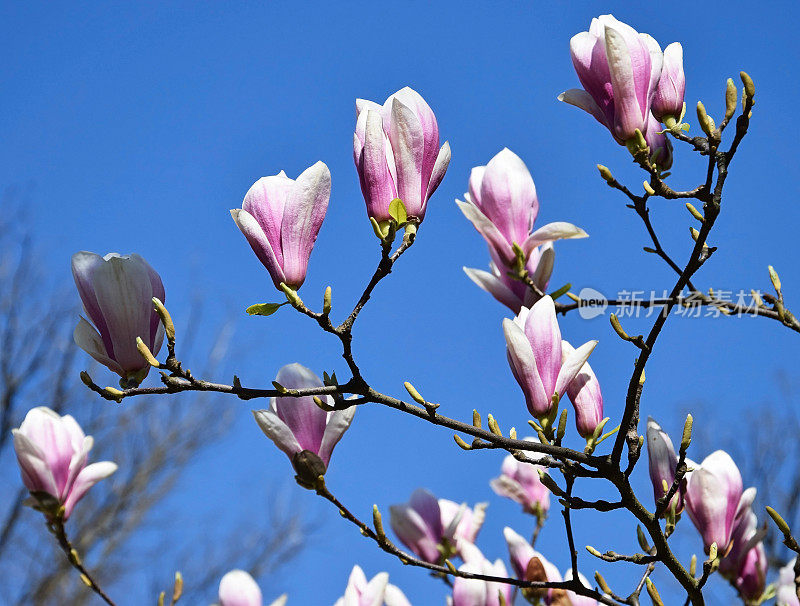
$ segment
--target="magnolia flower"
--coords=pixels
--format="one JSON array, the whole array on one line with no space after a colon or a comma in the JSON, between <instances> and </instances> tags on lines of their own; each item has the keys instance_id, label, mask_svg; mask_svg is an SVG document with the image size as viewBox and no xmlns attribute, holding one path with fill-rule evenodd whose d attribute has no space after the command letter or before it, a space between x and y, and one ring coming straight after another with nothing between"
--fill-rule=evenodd
<instances>
[{"instance_id":1,"label":"magnolia flower","mask_svg":"<svg viewBox=\"0 0 800 606\"><path fill-rule=\"evenodd\" d=\"M766 582L767 560L762 540L766 534L766 528L759 529L756 515L752 510L750 506L755 495L755 488L747 489L740 503L742 511L738 512L734 529L732 533L730 550L720 563L719 570L723 576L734 583L741 594L750 601L760 597L764 590Z\"/></svg>"},{"instance_id":2,"label":"magnolia flower","mask_svg":"<svg viewBox=\"0 0 800 606\"><path fill-rule=\"evenodd\" d=\"M581 436L588 439L592 436L603 417L603 399L598 380L589 363L585 362L575 377L567 386L567 394L574 407L576 415L576 427ZM562 341L562 358L565 362L575 353L575 349L566 341Z\"/></svg>"},{"instance_id":3,"label":"magnolia flower","mask_svg":"<svg viewBox=\"0 0 800 606\"><path fill-rule=\"evenodd\" d=\"M702 536L707 554L712 543L717 543L718 553L725 554L728 548L735 522L749 507L755 495L755 490L743 491L742 479L739 471L732 459L726 452L719 450L706 457L700 465L690 461L686 462L693 470L688 473L685 497L686 508L692 521Z\"/></svg>"},{"instance_id":4,"label":"magnolia flower","mask_svg":"<svg viewBox=\"0 0 800 606\"><path fill-rule=\"evenodd\" d=\"M251 575L245 571L236 569L225 574L222 578L219 585L219 598L220 606L262 606L263 602L262 593L259 587Z\"/></svg>"},{"instance_id":5,"label":"magnolia flower","mask_svg":"<svg viewBox=\"0 0 800 606\"><path fill-rule=\"evenodd\" d=\"M785 566L780 569L777 583L776 600L776 606L800 606L800 600L797 595L796 590L794 567L796 562L796 558L788 562Z\"/></svg>"},{"instance_id":6,"label":"magnolia flower","mask_svg":"<svg viewBox=\"0 0 800 606\"><path fill-rule=\"evenodd\" d=\"M138 350L136 340L138 336L155 356L158 352L163 342L164 330L152 301L154 296L164 302L165 293L161 278L143 258L136 254L126 255L110 253L102 257L94 253L82 251L74 254L71 261L72 273L86 315L91 323L82 316L74 331L74 339L77 345L99 362L122 377L120 383L125 387L138 385L147 375L150 366Z\"/></svg>"},{"instance_id":7,"label":"magnolia flower","mask_svg":"<svg viewBox=\"0 0 800 606\"><path fill-rule=\"evenodd\" d=\"M463 267L465 274L478 286L490 294L498 301L508 307L513 313L517 314L523 306L529 307L541 297L525 283L509 276L507 268L497 257L490 248L492 259L489 266L490 272L474 268ZM548 242L540 246L535 247L531 252L526 265L529 276L540 292L546 292L550 281L554 263L554 251L552 242Z\"/></svg>"},{"instance_id":8,"label":"magnolia flower","mask_svg":"<svg viewBox=\"0 0 800 606\"><path fill-rule=\"evenodd\" d=\"M438 499L442 528L449 528L455 522L454 540L456 549L459 555L464 561L468 560L461 551L465 548L465 543L474 544L485 519L488 503L479 503L470 509L465 503L459 504L453 501L445 499Z\"/></svg>"},{"instance_id":9,"label":"magnolia flower","mask_svg":"<svg viewBox=\"0 0 800 606\"><path fill-rule=\"evenodd\" d=\"M271 398L270 409L252 411L259 426L269 439L291 459L292 463L299 475L303 477L303 471L299 467L302 463L303 456L313 455L315 461L321 464L321 468L315 467L314 473L324 474L329 464L332 451L352 422L355 412L354 406L341 410L326 412L314 403L314 395L299 397L284 396ZM321 388L324 384L311 370L295 362L281 368L275 381L287 389ZM329 406L333 406L335 400L329 395L319 395L320 399Z\"/></svg>"},{"instance_id":10,"label":"magnolia flower","mask_svg":"<svg viewBox=\"0 0 800 606\"><path fill-rule=\"evenodd\" d=\"M268 271L276 288L281 289L280 284L284 283L295 290L301 286L305 280L310 255L327 211L331 187L331 179L328 167L320 161L308 168L295 180L289 179L283 171L276 175L261 178L250 188L245 196L241 209L231 209L231 216L245 237L258 258Z\"/></svg>"},{"instance_id":11,"label":"magnolia flower","mask_svg":"<svg viewBox=\"0 0 800 606\"><path fill-rule=\"evenodd\" d=\"M465 194L466 201L455 200L463 213L487 242L493 259L498 268L513 267L516 260L514 243L522 249L526 262L537 246L560 239L583 238L588 236L584 230L569 223L557 222L547 224L534 231L533 226L538 215L539 205L533 180L526 166L518 156L506 148L493 157L487 165L473 168L469 181L469 193Z\"/></svg>"},{"instance_id":12,"label":"magnolia flower","mask_svg":"<svg viewBox=\"0 0 800 606\"><path fill-rule=\"evenodd\" d=\"M24 484L41 505L48 510L48 517L57 516L57 507L51 507L53 499L59 507L63 506L63 521L68 519L77 503L93 485L115 472L117 468L116 463L105 461L87 465L88 454L93 445L93 438L86 435L71 415L61 416L47 407L36 407L29 411L19 428L12 430L14 447Z\"/></svg>"},{"instance_id":13,"label":"magnolia flower","mask_svg":"<svg viewBox=\"0 0 800 606\"><path fill-rule=\"evenodd\" d=\"M663 487L665 482L668 490L674 482L678 459L669 435L663 431L658 423L649 416L646 430L649 465L649 471L654 491L654 499L657 503L666 493ZM684 506L685 481L683 482L671 499L670 506L675 506L675 513L682 513Z\"/></svg>"},{"instance_id":14,"label":"magnolia flower","mask_svg":"<svg viewBox=\"0 0 800 606\"><path fill-rule=\"evenodd\" d=\"M413 492L408 503L390 506L390 524L397 537L415 554L420 558L431 563L436 563L441 559L442 553L439 546L446 542L453 546L456 542L456 534L466 508L460 509L453 517L443 515L439 501L430 491L420 488Z\"/></svg>"},{"instance_id":15,"label":"magnolia flower","mask_svg":"<svg viewBox=\"0 0 800 606\"><path fill-rule=\"evenodd\" d=\"M683 50L680 42L675 42L664 48L662 71L652 101L651 109L654 116L661 122L677 122L683 114L685 89L686 84L683 66Z\"/></svg>"},{"instance_id":16,"label":"magnolia flower","mask_svg":"<svg viewBox=\"0 0 800 606\"><path fill-rule=\"evenodd\" d=\"M501 468L501 475L491 480L490 485L496 494L510 499L522 505L524 512L536 515L542 515L547 513L550 503L550 491L541 483L539 472L544 468L534 463L535 459L527 463L518 460L511 455L507 455L504 459ZM529 441L539 442L537 438L525 438Z\"/></svg>"},{"instance_id":17,"label":"magnolia flower","mask_svg":"<svg viewBox=\"0 0 800 606\"><path fill-rule=\"evenodd\" d=\"M412 606L401 590L395 586L388 583L389 575L385 572L378 573L368 582L362 569L357 565L352 569L344 595L336 601L335 606Z\"/></svg>"},{"instance_id":18,"label":"magnolia flower","mask_svg":"<svg viewBox=\"0 0 800 606\"><path fill-rule=\"evenodd\" d=\"M647 34L640 34L628 25L617 20L611 15L604 15L592 20L589 31L576 34L570 41L570 51L573 64L584 90L570 89L559 95L558 99L583 109L608 128L617 141L622 145L634 137L637 129L644 135L647 131L652 99L661 74L663 60L661 50L657 42Z\"/></svg>"},{"instance_id":19,"label":"magnolia flower","mask_svg":"<svg viewBox=\"0 0 800 606\"><path fill-rule=\"evenodd\" d=\"M580 346L566 358L562 360L562 344L561 333L557 322L554 303L550 296L545 296L529 309L524 307L513 320L504 319L503 324L510 367L525 396L528 409L532 415L538 418L546 417L566 391L568 385L578 375L598 341L590 341Z\"/></svg>"},{"instance_id":20,"label":"magnolia flower","mask_svg":"<svg viewBox=\"0 0 800 606\"><path fill-rule=\"evenodd\" d=\"M442 180L449 164L451 153L447 142L439 149L439 131L435 115L423 98L411 88L405 87L389 97L383 105L361 99L356 100L357 119L354 137L354 158L367 208L368 216L379 222L390 220L389 205L394 198L401 198L409 216L422 220L425 214L427 202Z\"/></svg>"},{"instance_id":21,"label":"magnolia flower","mask_svg":"<svg viewBox=\"0 0 800 606\"><path fill-rule=\"evenodd\" d=\"M452 598L448 598L448 605L453 606L493 606L510 605L513 601L514 588L510 585L476 579L468 579L460 577L455 577L453 584ZM507 569L500 558L493 564L484 558L466 562L459 567L459 571L463 572L501 577L507 577Z\"/></svg>"},{"instance_id":22,"label":"magnolia flower","mask_svg":"<svg viewBox=\"0 0 800 606\"><path fill-rule=\"evenodd\" d=\"M563 580L558 569L538 552L521 536L510 528L505 526L503 533L508 547L511 565L517 578L521 580L559 582ZM561 594L560 590L549 589L545 590L529 590L537 597L543 597L548 605L556 597Z\"/></svg>"}]
</instances>

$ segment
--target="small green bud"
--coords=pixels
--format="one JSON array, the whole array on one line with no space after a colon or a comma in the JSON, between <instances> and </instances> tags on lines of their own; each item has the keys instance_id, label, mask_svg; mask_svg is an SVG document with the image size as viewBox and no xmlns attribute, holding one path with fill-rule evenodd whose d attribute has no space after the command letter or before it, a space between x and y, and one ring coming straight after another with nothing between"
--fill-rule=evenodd
<instances>
[{"instance_id":1,"label":"small green bud","mask_svg":"<svg viewBox=\"0 0 800 606\"><path fill-rule=\"evenodd\" d=\"M280 287L283 291L286 297L288 302L296 308L300 307L304 307L303 301L299 296L296 291L281 281Z\"/></svg>"},{"instance_id":2,"label":"small green bud","mask_svg":"<svg viewBox=\"0 0 800 606\"><path fill-rule=\"evenodd\" d=\"M330 314L332 303L332 290L329 285L324 292L323 305L323 314L326 315Z\"/></svg>"},{"instance_id":3,"label":"small green bud","mask_svg":"<svg viewBox=\"0 0 800 606\"><path fill-rule=\"evenodd\" d=\"M424 405L428 404L426 401L419 393L410 382L404 382L404 386L407 391L414 401L420 404Z\"/></svg>"},{"instance_id":4,"label":"small green bud","mask_svg":"<svg viewBox=\"0 0 800 606\"><path fill-rule=\"evenodd\" d=\"M597 167L599 171L602 178L609 184L610 184L615 180L610 170L605 166L601 164L598 164Z\"/></svg>"},{"instance_id":5,"label":"small green bud","mask_svg":"<svg viewBox=\"0 0 800 606\"><path fill-rule=\"evenodd\" d=\"M769 506L766 507L767 512L770 516L780 531L785 535L789 536L791 533L790 528L786 521L782 517L776 510Z\"/></svg>"},{"instance_id":6,"label":"small green bud","mask_svg":"<svg viewBox=\"0 0 800 606\"><path fill-rule=\"evenodd\" d=\"M165 330L165 335L169 341L173 341L175 338L175 330L173 322L169 313L163 303L157 297L153 297L152 302L156 311L160 318Z\"/></svg>"},{"instance_id":7,"label":"small green bud","mask_svg":"<svg viewBox=\"0 0 800 606\"><path fill-rule=\"evenodd\" d=\"M649 577L646 580L646 585L648 593L654 606L665 606L654 584Z\"/></svg>"},{"instance_id":8,"label":"small green bud","mask_svg":"<svg viewBox=\"0 0 800 606\"><path fill-rule=\"evenodd\" d=\"M137 349L144 359L149 364L153 367L157 368L161 365L153 355L151 351L140 337L136 338Z\"/></svg>"},{"instance_id":9,"label":"small green bud","mask_svg":"<svg viewBox=\"0 0 800 606\"><path fill-rule=\"evenodd\" d=\"M473 412L473 426L479 429L482 428L481 418L480 413L476 410L478 409L474 409Z\"/></svg>"},{"instance_id":10,"label":"small green bud","mask_svg":"<svg viewBox=\"0 0 800 606\"><path fill-rule=\"evenodd\" d=\"M735 114L737 103L737 90L733 80L730 77L727 81L726 94L726 108L725 117L728 121Z\"/></svg>"},{"instance_id":11,"label":"small green bud","mask_svg":"<svg viewBox=\"0 0 800 606\"><path fill-rule=\"evenodd\" d=\"M749 75L746 72L742 71L740 73L740 77L744 86L744 91L746 95L752 99L755 94L755 89L753 81Z\"/></svg>"},{"instance_id":12,"label":"small green bud","mask_svg":"<svg viewBox=\"0 0 800 606\"><path fill-rule=\"evenodd\" d=\"M703 216L691 203L687 202L686 205L687 210L692 214L692 216L700 222L704 224L705 220Z\"/></svg>"},{"instance_id":13,"label":"small green bud","mask_svg":"<svg viewBox=\"0 0 800 606\"><path fill-rule=\"evenodd\" d=\"M782 289L781 286L781 282L779 277L773 266L769 265L768 268L770 279L777 293L780 295Z\"/></svg>"},{"instance_id":14,"label":"small green bud","mask_svg":"<svg viewBox=\"0 0 800 606\"><path fill-rule=\"evenodd\" d=\"M682 452L686 452L691 442L693 425L693 418L691 414L688 414L684 425L680 449Z\"/></svg>"}]
</instances>

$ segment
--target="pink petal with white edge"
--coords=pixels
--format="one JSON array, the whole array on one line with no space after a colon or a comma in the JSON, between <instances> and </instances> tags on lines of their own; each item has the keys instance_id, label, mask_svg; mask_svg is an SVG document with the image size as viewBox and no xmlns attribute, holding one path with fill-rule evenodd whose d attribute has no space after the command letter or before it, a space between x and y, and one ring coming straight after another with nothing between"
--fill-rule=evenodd
<instances>
[{"instance_id":1,"label":"pink petal with white edge","mask_svg":"<svg viewBox=\"0 0 800 606\"><path fill-rule=\"evenodd\" d=\"M558 95L557 99L563 102L580 108L593 116L598 122L609 128L605 115L592 96L582 89L569 89Z\"/></svg>"},{"instance_id":2,"label":"pink petal with white edge","mask_svg":"<svg viewBox=\"0 0 800 606\"><path fill-rule=\"evenodd\" d=\"M547 413L550 408L550 398L547 394L538 370L531 345L522 329L513 320L503 319L503 328L508 350L508 356L512 370L526 397L526 402L530 412L536 416L540 416Z\"/></svg>"},{"instance_id":3,"label":"pink petal with white edge","mask_svg":"<svg viewBox=\"0 0 800 606\"><path fill-rule=\"evenodd\" d=\"M117 465L112 462L105 461L92 464L87 466L79 473L64 504L65 510L64 520L68 518L77 503L91 487L101 480L105 479L117 470Z\"/></svg>"},{"instance_id":4,"label":"pink petal with white edge","mask_svg":"<svg viewBox=\"0 0 800 606\"><path fill-rule=\"evenodd\" d=\"M97 331L88 321L81 317L74 331L73 336L75 343L98 362L102 364L114 372L124 377L126 373L119 364L107 355L103 341L100 335Z\"/></svg>"},{"instance_id":5,"label":"pink petal with white edge","mask_svg":"<svg viewBox=\"0 0 800 606\"><path fill-rule=\"evenodd\" d=\"M498 301L516 313L518 312L523 302L509 287L493 274L483 270L473 268L463 267L464 272L478 286L490 294Z\"/></svg>"},{"instance_id":6,"label":"pink petal with white edge","mask_svg":"<svg viewBox=\"0 0 800 606\"><path fill-rule=\"evenodd\" d=\"M281 450L291 459L294 455L302 450L297 440L292 432L286 424L272 410L252 410L255 419L264 434Z\"/></svg>"},{"instance_id":7,"label":"pink petal with white edge","mask_svg":"<svg viewBox=\"0 0 800 606\"><path fill-rule=\"evenodd\" d=\"M537 246L560 239L578 239L588 237L588 234L582 229L570 223L558 221L546 224L535 231L527 238L522 247L526 255L529 255Z\"/></svg>"},{"instance_id":8,"label":"pink petal with white edge","mask_svg":"<svg viewBox=\"0 0 800 606\"><path fill-rule=\"evenodd\" d=\"M341 439L351 424L355 414L356 406L352 406L344 410L335 411L327 414L329 414L319 452L320 458L328 465L334 448Z\"/></svg>"},{"instance_id":9,"label":"pink petal with white edge","mask_svg":"<svg viewBox=\"0 0 800 606\"><path fill-rule=\"evenodd\" d=\"M419 217L424 216L423 196L427 188L427 182L423 190L422 175L424 155L424 135L420 121L415 112L396 98L392 100L391 119L388 135L394 155L397 178L397 185L398 197L403 201L409 215Z\"/></svg>"},{"instance_id":10,"label":"pink petal with white edge","mask_svg":"<svg viewBox=\"0 0 800 606\"><path fill-rule=\"evenodd\" d=\"M434 164L427 187L424 206L427 206L427 201L434 193L440 184L448 168L451 158L451 150L448 142L446 141L439 151Z\"/></svg>"},{"instance_id":11,"label":"pink petal with white edge","mask_svg":"<svg viewBox=\"0 0 800 606\"><path fill-rule=\"evenodd\" d=\"M525 319L525 325L524 332L530 344L538 371L546 394L549 400L555 391L562 364L562 342L560 328L557 321L554 303L551 297L545 296L532 306Z\"/></svg>"},{"instance_id":12,"label":"pink petal with white edge","mask_svg":"<svg viewBox=\"0 0 800 606\"><path fill-rule=\"evenodd\" d=\"M583 366L596 346L599 341L593 340L582 345L576 349L567 357L562 366L558 375L555 392L562 396L566 391L566 389L569 384L581 370Z\"/></svg>"},{"instance_id":13,"label":"pink petal with white edge","mask_svg":"<svg viewBox=\"0 0 800 606\"><path fill-rule=\"evenodd\" d=\"M475 228L484 238L490 246L497 254L503 263L510 266L515 262L515 256L510 244L499 230L479 209L474 203L455 200L457 204L466 218L472 223Z\"/></svg>"}]
</instances>

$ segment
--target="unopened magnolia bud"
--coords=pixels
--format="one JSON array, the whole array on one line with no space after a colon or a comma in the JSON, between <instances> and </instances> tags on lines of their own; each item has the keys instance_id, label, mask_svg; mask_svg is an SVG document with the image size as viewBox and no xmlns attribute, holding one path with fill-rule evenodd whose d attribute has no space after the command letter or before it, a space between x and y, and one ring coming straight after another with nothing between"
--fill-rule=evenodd
<instances>
[{"instance_id":1,"label":"unopened magnolia bud","mask_svg":"<svg viewBox=\"0 0 800 606\"><path fill-rule=\"evenodd\" d=\"M479 429L482 427L480 414L475 408L473 411L473 426Z\"/></svg>"},{"instance_id":2,"label":"unopened magnolia bud","mask_svg":"<svg viewBox=\"0 0 800 606\"><path fill-rule=\"evenodd\" d=\"M322 459L314 452L308 450L304 450L297 453L292 457L291 462L293 467L297 473L296 479L299 484L307 488L313 488L316 484L319 477L325 475L326 471L326 466Z\"/></svg>"},{"instance_id":3,"label":"unopened magnolia bud","mask_svg":"<svg viewBox=\"0 0 800 606\"><path fill-rule=\"evenodd\" d=\"M611 590L604 578L598 571L595 571L594 577L598 585L604 594L610 594Z\"/></svg>"},{"instance_id":4,"label":"unopened magnolia bud","mask_svg":"<svg viewBox=\"0 0 800 606\"><path fill-rule=\"evenodd\" d=\"M463 449L466 450L471 450L472 448L467 442L462 439L459 435L455 434L454 437L455 442Z\"/></svg>"},{"instance_id":5,"label":"unopened magnolia bud","mask_svg":"<svg viewBox=\"0 0 800 606\"><path fill-rule=\"evenodd\" d=\"M386 537L384 529L382 522L382 518L379 510L377 504L373 504L373 523L377 534L379 539L383 541Z\"/></svg>"},{"instance_id":6,"label":"unopened magnolia bud","mask_svg":"<svg viewBox=\"0 0 800 606\"><path fill-rule=\"evenodd\" d=\"M690 227L690 232L691 236L694 241L697 241L699 237L699 231L692 227Z\"/></svg>"},{"instance_id":7,"label":"unopened magnolia bud","mask_svg":"<svg viewBox=\"0 0 800 606\"><path fill-rule=\"evenodd\" d=\"M726 108L725 117L728 121L733 116L736 110L737 100L737 90L733 80L730 77L727 81L726 94Z\"/></svg>"},{"instance_id":8,"label":"unopened magnolia bud","mask_svg":"<svg viewBox=\"0 0 800 606\"><path fill-rule=\"evenodd\" d=\"M323 305L323 314L327 315L331 312L332 296L332 290L329 285L324 292Z\"/></svg>"},{"instance_id":9,"label":"unopened magnolia bud","mask_svg":"<svg viewBox=\"0 0 800 606\"><path fill-rule=\"evenodd\" d=\"M607 183L612 184L610 183L615 180L610 170L605 166L601 164L598 164L597 167L599 171L601 176Z\"/></svg>"},{"instance_id":10,"label":"unopened magnolia bud","mask_svg":"<svg viewBox=\"0 0 800 606\"><path fill-rule=\"evenodd\" d=\"M286 394L288 391L285 387L276 381L272 381L272 384L277 391L282 394Z\"/></svg>"},{"instance_id":11,"label":"unopened magnolia bud","mask_svg":"<svg viewBox=\"0 0 800 606\"><path fill-rule=\"evenodd\" d=\"M175 330L173 322L169 313L161 300L153 296L152 301L155 309L160 318L165 330L165 335L169 341L173 341L175 338Z\"/></svg>"},{"instance_id":12,"label":"unopened magnolia bud","mask_svg":"<svg viewBox=\"0 0 800 606\"><path fill-rule=\"evenodd\" d=\"M692 554L692 558L689 562L689 574L693 576L698 573L697 572L697 556L694 554Z\"/></svg>"},{"instance_id":13,"label":"unopened magnolia bud","mask_svg":"<svg viewBox=\"0 0 800 606\"><path fill-rule=\"evenodd\" d=\"M616 314L611 313L610 317L610 321L613 328L620 338L624 340L629 341L631 338L623 329Z\"/></svg>"},{"instance_id":14,"label":"unopened magnolia bud","mask_svg":"<svg viewBox=\"0 0 800 606\"><path fill-rule=\"evenodd\" d=\"M559 441L562 440L565 435L566 430L567 418L568 413L566 407L561 413L559 420L557 431L557 438Z\"/></svg>"},{"instance_id":15,"label":"unopened magnolia bud","mask_svg":"<svg viewBox=\"0 0 800 606\"><path fill-rule=\"evenodd\" d=\"M419 393L410 382L404 382L404 386L407 391L414 401L420 404L426 404L426 401Z\"/></svg>"},{"instance_id":16,"label":"unopened magnolia bud","mask_svg":"<svg viewBox=\"0 0 800 606\"><path fill-rule=\"evenodd\" d=\"M718 554L717 542L713 542L710 547L709 550L709 560L712 561L716 559Z\"/></svg>"},{"instance_id":17,"label":"unopened magnolia bud","mask_svg":"<svg viewBox=\"0 0 800 606\"><path fill-rule=\"evenodd\" d=\"M181 574L179 571L175 573L175 580L173 590L172 602L176 604L182 595L183 589L183 579Z\"/></svg>"},{"instance_id":18,"label":"unopened magnolia bud","mask_svg":"<svg viewBox=\"0 0 800 606\"><path fill-rule=\"evenodd\" d=\"M284 283L281 283L280 286L284 293L286 297L288 302L295 307L304 307L303 302L295 290L290 287Z\"/></svg>"},{"instance_id":19,"label":"unopened magnolia bud","mask_svg":"<svg viewBox=\"0 0 800 606\"><path fill-rule=\"evenodd\" d=\"M775 523L778 528L783 534L787 536L791 534L790 527L782 517L776 510L769 506L766 507L767 512Z\"/></svg>"},{"instance_id":20,"label":"unopened magnolia bud","mask_svg":"<svg viewBox=\"0 0 800 606\"><path fill-rule=\"evenodd\" d=\"M587 552L594 556L598 558L602 558L602 554L595 548L589 545L588 545L584 547L587 551Z\"/></svg>"},{"instance_id":21,"label":"unopened magnolia bud","mask_svg":"<svg viewBox=\"0 0 800 606\"><path fill-rule=\"evenodd\" d=\"M771 264L768 268L770 279L777 293L780 295L781 291L781 282L779 276Z\"/></svg>"},{"instance_id":22,"label":"unopened magnolia bud","mask_svg":"<svg viewBox=\"0 0 800 606\"><path fill-rule=\"evenodd\" d=\"M144 359L153 367L157 368L161 365L156 358L155 358L150 350L141 338L140 336L136 338L137 349Z\"/></svg>"},{"instance_id":23,"label":"unopened magnolia bud","mask_svg":"<svg viewBox=\"0 0 800 606\"><path fill-rule=\"evenodd\" d=\"M687 210L692 214L692 216L700 222L704 224L705 220L703 216L692 204L687 202L686 205Z\"/></svg>"},{"instance_id":24,"label":"unopened magnolia bud","mask_svg":"<svg viewBox=\"0 0 800 606\"><path fill-rule=\"evenodd\" d=\"M85 371L81 371L80 374L80 378L83 383L87 386L92 386L93 382L89 374Z\"/></svg>"},{"instance_id":25,"label":"unopened magnolia bud","mask_svg":"<svg viewBox=\"0 0 800 606\"><path fill-rule=\"evenodd\" d=\"M159 595L157 602L157 606L164 606L165 595L166 595L164 591L162 591Z\"/></svg>"},{"instance_id":26,"label":"unopened magnolia bud","mask_svg":"<svg viewBox=\"0 0 800 606\"><path fill-rule=\"evenodd\" d=\"M635 136L636 144L639 149L646 149L648 146L645 138L641 130L637 129L635 131Z\"/></svg>"},{"instance_id":27,"label":"unopened magnolia bud","mask_svg":"<svg viewBox=\"0 0 800 606\"><path fill-rule=\"evenodd\" d=\"M515 440L517 439L517 433L515 427L511 427L509 431L509 435L510 439Z\"/></svg>"},{"instance_id":28,"label":"unopened magnolia bud","mask_svg":"<svg viewBox=\"0 0 800 606\"><path fill-rule=\"evenodd\" d=\"M648 181L644 181L643 183L643 187L646 192L650 195L655 195L655 190L653 189Z\"/></svg>"},{"instance_id":29,"label":"unopened magnolia bud","mask_svg":"<svg viewBox=\"0 0 800 606\"><path fill-rule=\"evenodd\" d=\"M123 392L118 389L108 386L104 388L105 392L115 397L120 398L124 396L124 392Z\"/></svg>"},{"instance_id":30,"label":"unopened magnolia bud","mask_svg":"<svg viewBox=\"0 0 800 606\"><path fill-rule=\"evenodd\" d=\"M702 129L706 134L706 135L710 136L714 133L713 121L707 113L703 104L701 101L698 101L697 106L697 115L699 123Z\"/></svg>"},{"instance_id":31,"label":"unopened magnolia bud","mask_svg":"<svg viewBox=\"0 0 800 606\"><path fill-rule=\"evenodd\" d=\"M649 577L646 580L646 585L648 593L652 601L654 606L665 606L654 584Z\"/></svg>"},{"instance_id":32,"label":"unopened magnolia bud","mask_svg":"<svg viewBox=\"0 0 800 606\"><path fill-rule=\"evenodd\" d=\"M539 468L538 473L541 483L551 491L555 495L558 497L562 497L566 496L562 489L555 482L546 472Z\"/></svg>"},{"instance_id":33,"label":"unopened magnolia bud","mask_svg":"<svg viewBox=\"0 0 800 606\"><path fill-rule=\"evenodd\" d=\"M456 568L449 559L445 559L444 563L450 571L451 572L455 574L456 572L457 574L457 570Z\"/></svg>"},{"instance_id":34,"label":"unopened magnolia bud","mask_svg":"<svg viewBox=\"0 0 800 606\"><path fill-rule=\"evenodd\" d=\"M746 72L742 71L740 73L740 77L744 86L744 92L748 97L753 98L755 94L755 89L753 81L749 75Z\"/></svg>"},{"instance_id":35,"label":"unopened magnolia bud","mask_svg":"<svg viewBox=\"0 0 800 606\"><path fill-rule=\"evenodd\" d=\"M693 423L693 418L691 414L688 414L684 425L680 450L685 453L687 450L691 442Z\"/></svg>"},{"instance_id":36,"label":"unopened magnolia bud","mask_svg":"<svg viewBox=\"0 0 800 606\"><path fill-rule=\"evenodd\" d=\"M496 435L502 437L502 433L496 421L492 415L488 413L487 423L491 432Z\"/></svg>"},{"instance_id":37,"label":"unopened magnolia bud","mask_svg":"<svg viewBox=\"0 0 800 606\"><path fill-rule=\"evenodd\" d=\"M637 539L639 544L641 548L645 553L649 553L651 548L646 538L643 530L640 525L637 525Z\"/></svg>"}]
</instances>

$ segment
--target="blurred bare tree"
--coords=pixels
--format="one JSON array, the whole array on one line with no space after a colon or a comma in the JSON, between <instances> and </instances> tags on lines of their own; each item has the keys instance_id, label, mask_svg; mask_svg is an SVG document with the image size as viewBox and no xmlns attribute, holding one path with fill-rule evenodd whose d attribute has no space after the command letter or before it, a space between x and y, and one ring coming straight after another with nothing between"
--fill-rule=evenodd
<instances>
[{"instance_id":1,"label":"blurred bare tree","mask_svg":"<svg viewBox=\"0 0 800 606\"><path fill-rule=\"evenodd\" d=\"M88 435L96 436L91 460L112 460L120 466L104 487L89 492L69 520L69 532L88 567L95 570L100 583L112 594L117 593L120 604L139 603L129 587L136 586L136 596L150 595L154 604L159 590L171 588L174 570L181 570L185 579L185 602L193 604L213 602L219 578L232 567L244 568L263 580L300 550L312 526L280 490L270 503L255 503L244 519L208 527L198 519L191 544L179 547L170 535L170 520L158 508L167 504L188 464L230 431L234 417L232 407L222 405L213 394L185 394L175 398L141 399L118 407L91 395L77 375L89 362L73 343L72 333L79 311L68 276L68 259L58 282L47 278L29 233L17 228L26 225L23 194L8 190L0 201L0 473L0 567L3 571L0 587L0 603L51 606L95 604L97 598L85 588L47 532L42 517L22 504L28 495L20 480L11 438L11 428L18 426L30 408L41 405L75 416ZM219 328L211 345L196 345L191 329L183 330L182 349L195 360L206 360L202 375L222 371L234 327L227 323ZM200 306L196 305L186 326L200 326Z\"/></svg>"}]
</instances>

